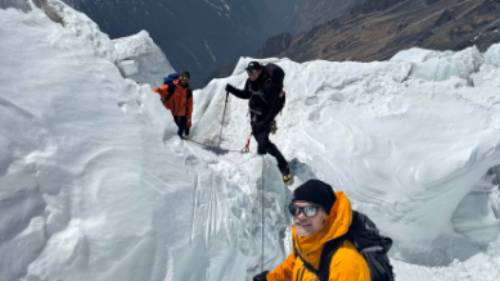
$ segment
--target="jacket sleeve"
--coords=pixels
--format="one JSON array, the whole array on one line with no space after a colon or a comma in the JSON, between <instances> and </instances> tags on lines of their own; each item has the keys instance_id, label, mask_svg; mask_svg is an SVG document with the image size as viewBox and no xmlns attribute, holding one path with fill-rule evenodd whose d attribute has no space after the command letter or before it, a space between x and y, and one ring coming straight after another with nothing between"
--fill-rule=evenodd
<instances>
[{"instance_id":1,"label":"jacket sleeve","mask_svg":"<svg viewBox=\"0 0 500 281\"><path fill-rule=\"evenodd\" d=\"M159 87L153 88L153 91L161 96L162 100L170 98L175 91L175 87L169 87L168 85L164 84L163 84Z\"/></svg>"},{"instance_id":2,"label":"jacket sleeve","mask_svg":"<svg viewBox=\"0 0 500 281\"><path fill-rule=\"evenodd\" d=\"M235 88L230 93L239 98L244 99L250 99L251 95L250 91L249 90L250 85L248 79L245 84L245 86L243 90L242 90Z\"/></svg>"},{"instance_id":3,"label":"jacket sleeve","mask_svg":"<svg viewBox=\"0 0 500 281\"><path fill-rule=\"evenodd\" d=\"M363 256L356 250L352 244L348 243L348 244L339 249L334 256L330 265L330 270L329 281L371 281L371 279L368 265Z\"/></svg>"},{"instance_id":4,"label":"jacket sleeve","mask_svg":"<svg viewBox=\"0 0 500 281\"><path fill-rule=\"evenodd\" d=\"M292 252L287 258L287 259L270 272L268 273L266 277L267 281L288 281L292 280L293 270L294 265L296 258L296 257Z\"/></svg>"},{"instance_id":5,"label":"jacket sleeve","mask_svg":"<svg viewBox=\"0 0 500 281\"><path fill-rule=\"evenodd\" d=\"M167 94L167 89L168 89L167 85L163 84L161 86L153 88L153 92L157 93L158 94L162 97L166 96Z\"/></svg>"},{"instance_id":6,"label":"jacket sleeve","mask_svg":"<svg viewBox=\"0 0 500 281\"><path fill-rule=\"evenodd\" d=\"M188 128L190 128L192 124L192 120L193 102L193 94L191 89L189 89L187 95L186 111L187 121L186 119Z\"/></svg>"}]
</instances>

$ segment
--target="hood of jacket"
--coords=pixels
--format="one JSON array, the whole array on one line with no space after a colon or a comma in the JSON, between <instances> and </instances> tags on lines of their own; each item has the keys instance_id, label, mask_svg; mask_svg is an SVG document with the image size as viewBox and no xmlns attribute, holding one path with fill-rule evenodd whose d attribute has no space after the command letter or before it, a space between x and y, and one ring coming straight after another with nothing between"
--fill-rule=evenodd
<instances>
[{"instance_id":1,"label":"hood of jacket","mask_svg":"<svg viewBox=\"0 0 500 281\"><path fill-rule=\"evenodd\" d=\"M344 192L336 192L336 200L330 211L324 226L320 231L309 236L299 237L294 226L292 228L292 236L295 249L305 260L316 268L318 268L322 249L325 243L340 237L347 233L352 221L352 214L351 203Z\"/></svg>"}]
</instances>

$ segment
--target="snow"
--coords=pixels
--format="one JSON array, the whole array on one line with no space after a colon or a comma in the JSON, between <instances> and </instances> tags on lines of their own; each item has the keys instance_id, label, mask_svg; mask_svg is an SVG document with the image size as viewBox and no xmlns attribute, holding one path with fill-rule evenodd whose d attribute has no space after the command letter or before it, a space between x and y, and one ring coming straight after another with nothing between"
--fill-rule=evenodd
<instances>
[{"instance_id":1,"label":"snow","mask_svg":"<svg viewBox=\"0 0 500 281\"><path fill-rule=\"evenodd\" d=\"M131 80L123 79L113 60L95 51L93 32L76 36L73 31L51 21L37 9L27 14L10 9L0 11L2 23L1 70L1 150L0 207L3 215L1 220L0 275L7 280L201 280L223 274L222 269L232 262L233 276L245 276L249 267L256 267L260 256L261 234L260 222L262 209L283 208L284 200L283 188L269 187L260 180L261 173L249 176L250 171L234 168L231 162L218 161L212 152L177 141L171 118L148 86L140 86ZM283 212L275 212L265 219L272 225L285 225ZM247 161L253 169L262 171L262 158L252 155ZM278 233L271 229L265 235L269 241L268 245L279 244ZM262 208L254 198L259 194L257 188L267 188ZM238 186L223 177L222 172L226 177L243 178L248 182L245 186ZM270 253L268 259L275 264L284 254L279 251ZM201 265L198 271L191 270L193 263ZM277 199L283 204L275 205Z\"/></svg>"},{"instance_id":2,"label":"snow","mask_svg":"<svg viewBox=\"0 0 500 281\"><path fill-rule=\"evenodd\" d=\"M420 64L394 61L365 64L349 63L312 62L301 64L283 60L279 62L289 74L285 82L285 89L288 93L286 109L278 120L280 132L275 139L289 159L299 159L318 177L348 192L357 208L368 213L397 242L393 254L400 259L418 264L433 265L449 264L454 258L465 259L479 251L478 241L462 236L476 229L485 228L480 244L487 244L498 237L499 229L498 219L489 208L473 216L462 219L456 214L475 206L488 203L489 195L468 202L464 198L473 191L491 166L498 165L499 157L498 147L499 117L498 105L492 104L485 110L483 101L497 95L494 89L469 87L468 77L462 78L451 75L444 81L436 82L434 77L429 78L413 76L414 70ZM216 133L213 122L208 129L201 119L213 119L215 107L220 109L224 95L210 95L223 92L224 81L215 81L195 97L199 106L196 112L203 112L194 131L210 140L210 132ZM245 122L245 102L231 99L227 139L241 138L249 129ZM240 60L233 76L228 81L241 87L245 77L243 69L251 58ZM476 52L465 52L452 56L462 61L465 54L470 54L469 62L476 59ZM446 251L438 260L428 260L436 251ZM459 65L451 59L449 65Z\"/></svg>"},{"instance_id":3,"label":"snow","mask_svg":"<svg viewBox=\"0 0 500 281\"><path fill-rule=\"evenodd\" d=\"M391 59L393 61L407 61L415 63L412 71L411 76L416 78L420 78L424 80L430 80L439 81L446 80L453 76L463 78L467 78L473 73L477 72L484 59L477 48L473 46L458 52L446 51L432 51L415 48L405 51L400 52Z\"/></svg>"},{"instance_id":4,"label":"snow","mask_svg":"<svg viewBox=\"0 0 500 281\"><path fill-rule=\"evenodd\" d=\"M71 45L75 38L86 42L89 47L92 46L91 50L96 56L104 58L111 61L115 60L116 56L113 44L108 35L100 32L99 27L89 18L83 14L71 8L62 2L57 0L49 0L45 1L34 1L36 5L40 5L45 14L53 21L58 23L65 27L67 33L63 36L59 37L59 33L55 33L56 37L48 39L61 41L68 40Z\"/></svg>"},{"instance_id":5,"label":"snow","mask_svg":"<svg viewBox=\"0 0 500 281\"><path fill-rule=\"evenodd\" d=\"M163 280L248 280L259 271L273 269L289 251L287 227L290 222L285 210L291 193L281 181L273 158L257 156L253 139L250 154L239 153L249 133L246 101L230 97L226 105L225 83L242 87L246 78L244 67L253 58L242 58L230 77L214 80L203 89L195 91L195 112L192 139L205 145L178 140L172 120L148 85L135 82L154 81L163 69L169 70L168 59L160 53L145 32L113 42L84 15L57 1L48 1L49 8L62 18L64 24L53 22L37 7L26 13L15 9L0 10L0 190L0 280ZM492 51L482 54L473 47L460 52L441 52L417 49L403 51L389 61L368 63L315 61L298 63L285 59L266 59L261 62L275 62L286 70L287 105L278 118L278 133L271 137L290 161L297 177L292 189L308 178L316 177L347 193L355 208L368 214L384 233L396 241L390 253L398 280L464 280L483 281L496 280L500 274L500 191L486 171L500 164L500 80ZM162 59L160 68L154 69L140 66L153 57ZM212 146L219 145L219 136L224 153L214 153Z\"/></svg>"},{"instance_id":6,"label":"snow","mask_svg":"<svg viewBox=\"0 0 500 281\"><path fill-rule=\"evenodd\" d=\"M168 60L146 31L141 31L135 35L113 40L114 45L117 56L118 65L125 77L130 78L140 83L147 83L154 86L162 83L164 77L169 73L175 72L175 71Z\"/></svg>"},{"instance_id":7,"label":"snow","mask_svg":"<svg viewBox=\"0 0 500 281\"><path fill-rule=\"evenodd\" d=\"M485 63L493 65L498 67L499 65L500 67L500 45L496 44L491 46L490 46L484 55L485 61Z\"/></svg>"}]
</instances>

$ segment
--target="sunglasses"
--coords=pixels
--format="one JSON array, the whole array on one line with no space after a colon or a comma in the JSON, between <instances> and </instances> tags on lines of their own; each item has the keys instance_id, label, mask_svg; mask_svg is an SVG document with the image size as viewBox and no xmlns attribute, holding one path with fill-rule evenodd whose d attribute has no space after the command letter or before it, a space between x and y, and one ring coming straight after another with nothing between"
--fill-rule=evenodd
<instances>
[{"instance_id":1,"label":"sunglasses","mask_svg":"<svg viewBox=\"0 0 500 281\"><path fill-rule=\"evenodd\" d=\"M298 216L301 212L307 217L312 217L316 215L318 213L320 206L317 205L313 205L302 207L297 206L293 204L290 204L289 207L289 211L292 216Z\"/></svg>"}]
</instances>

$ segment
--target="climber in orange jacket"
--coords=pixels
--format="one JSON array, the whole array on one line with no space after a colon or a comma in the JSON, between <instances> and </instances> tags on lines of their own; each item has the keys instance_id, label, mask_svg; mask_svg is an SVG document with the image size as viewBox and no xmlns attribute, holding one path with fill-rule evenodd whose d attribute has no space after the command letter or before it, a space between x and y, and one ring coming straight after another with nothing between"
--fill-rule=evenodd
<instances>
[{"instance_id":1,"label":"climber in orange jacket","mask_svg":"<svg viewBox=\"0 0 500 281\"><path fill-rule=\"evenodd\" d=\"M292 235L294 251L287 259L270 272L265 271L254 277L253 281L308 281L319 280L318 276L306 267L311 265L314 269L319 270L321 254L326 242L339 239L346 234L349 229L353 215L350 202L343 192L334 192L330 185L318 180L309 180L295 190L289 209L293 217ZM328 281L371 281L370 270L365 259L349 240L340 240L342 242L334 254L328 267L329 271Z\"/></svg>"},{"instance_id":2,"label":"climber in orange jacket","mask_svg":"<svg viewBox=\"0 0 500 281\"><path fill-rule=\"evenodd\" d=\"M191 120L193 108L193 95L189 85L190 75L189 71L184 71L179 74L178 79L171 81L166 81L159 87L153 89L153 91L159 94L162 102L167 109L171 111L175 122L178 127L178 132L179 137L183 138L188 135L192 124Z\"/></svg>"}]
</instances>

